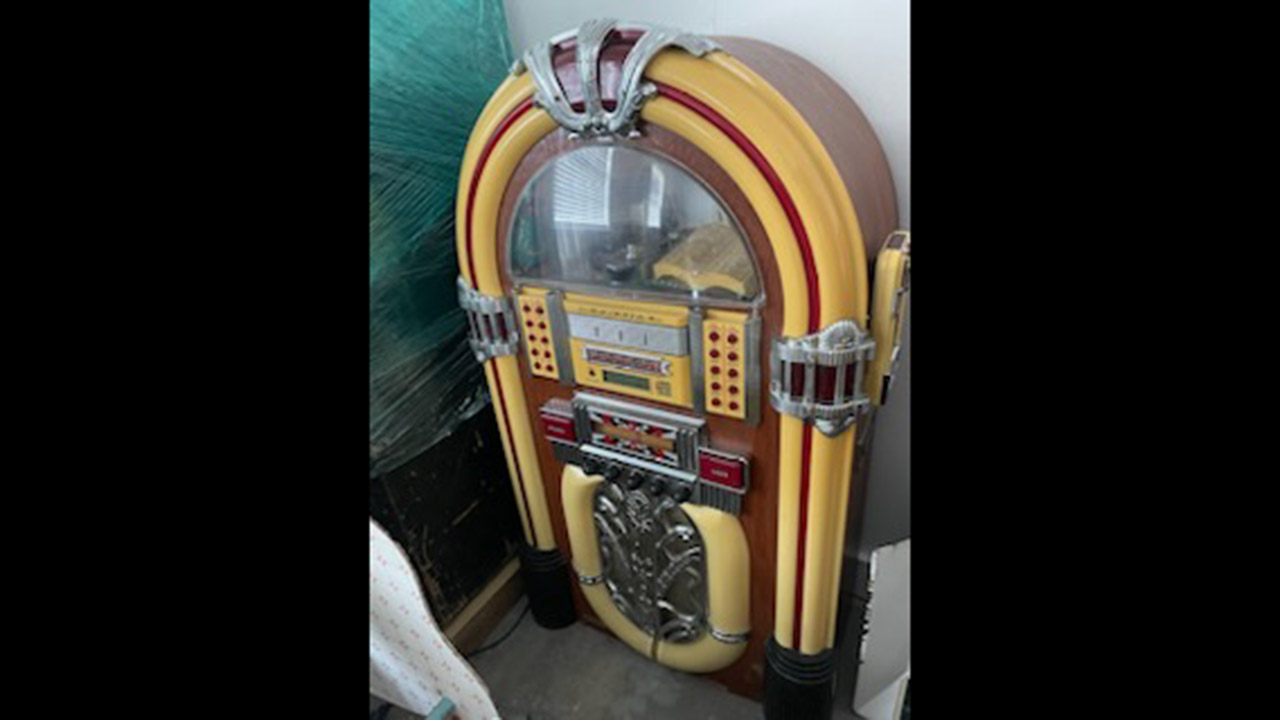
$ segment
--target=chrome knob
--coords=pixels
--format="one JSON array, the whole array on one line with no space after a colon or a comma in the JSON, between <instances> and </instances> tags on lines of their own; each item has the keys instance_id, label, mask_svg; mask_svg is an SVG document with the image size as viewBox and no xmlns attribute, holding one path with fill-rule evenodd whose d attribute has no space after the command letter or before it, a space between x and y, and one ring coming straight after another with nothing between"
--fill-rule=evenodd
<instances>
[{"instance_id":1,"label":"chrome knob","mask_svg":"<svg viewBox=\"0 0 1280 720\"><path fill-rule=\"evenodd\" d=\"M670 492L671 497L678 503L686 502L692 496L692 490L690 485L686 483L679 483Z\"/></svg>"},{"instance_id":2,"label":"chrome knob","mask_svg":"<svg viewBox=\"0 0 1280 720\"><path fill-rule=\"evenodd\" d=\"M628 473L627 480L627 488L631 490L639 489L645 482L647 478L646 473L640 469L633 469Z\"/></svg>"},{"instance_id":3,"label":"chrome knob","mask_svg":"<svg viewBox=\"0 0 1280 720\"><path fill-rule=\"evenodd\" d=\"M648 489L651 494L655 496L661 495L666 489L667 485L667 480L661 476L655 475L650 479Z\"/></svg>"}]
</instances>

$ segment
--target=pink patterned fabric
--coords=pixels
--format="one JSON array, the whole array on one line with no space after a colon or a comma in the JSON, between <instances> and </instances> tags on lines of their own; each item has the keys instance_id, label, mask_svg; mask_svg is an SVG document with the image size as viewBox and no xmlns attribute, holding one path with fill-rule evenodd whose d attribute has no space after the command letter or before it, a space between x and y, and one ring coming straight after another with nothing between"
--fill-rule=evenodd
<instances>
[{"instance_id":1,"label":"pink patterned fabric","mask_svg":"<svg viewBox=\"0 0 1280 720\"><path fill-rule=\"evenodd\" d=\"M426 717L446 696L455 704L457 720L501 720L483 682L441 631L431 614L408 558L377 523L370 519L370 693Z\"/></svg>"}]
</instances>

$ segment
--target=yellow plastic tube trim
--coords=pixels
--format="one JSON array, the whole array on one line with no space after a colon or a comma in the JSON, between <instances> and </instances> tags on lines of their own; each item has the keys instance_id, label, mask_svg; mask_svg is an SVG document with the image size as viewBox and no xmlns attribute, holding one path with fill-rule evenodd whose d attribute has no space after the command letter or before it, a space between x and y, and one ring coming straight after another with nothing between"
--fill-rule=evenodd
<instances>
[{"instance_id":1,"label":"yellow plastic tube trim","mask_svg":"<svg viewBox=\"0 0 1280 720\"><path fill-rule=\"evenodd\" d=\"M782 180L804 224L819 276L820 326L851 317L864 327L867 319L867 269L860 228L850 199L831 158L813 130L783 97L757 74L723 52L714 52L701 59L681 51L671 50L658 54L646 69L646 77L690 93L732 123L757 147Z\"/></svg>"},{"instance_id":2,"label":"yellow plastic tube trim","mask_svg":"<svg viewBox=\"0 0 1280 720\"><path fill-rule=\"evenodd\" d=\"M534 109L527 112L507 130L491 151L476 188L472 214L469 220L473 223L471 250L477 276L471 279L482 294L502 295L497 247L497 210L503 193L515 168L531 147L557 126L545 111ZM492 398L502 397L511 432L499 421L512 477L519 476L523 480L527 503L522 520L531 526L536 536L535 546L541 550L555 549L556 545L537 455L537 438L533 428L517 361L514 356L498 356L485 363L493 369L486 373ZM488 121L488 112L493 110L498 119L491 124L496 125L506 113L498 111L517 105L523 98L519 93L520 83L513 83L506 92L507 99L486 109L481 125ZM459 234L460 262L466 273L465 234ZM484 144L488 136L480 137L478 130L471 140ZM502 393L498 392L495 379L501 383ZM463 223L459 222L460 233L464 233ZM464 168L464 176L470 176L468 169ZM526 526L526 540L531 540ZM469 178L463 183L469 187Z\"/></svg>"}]
</instances>

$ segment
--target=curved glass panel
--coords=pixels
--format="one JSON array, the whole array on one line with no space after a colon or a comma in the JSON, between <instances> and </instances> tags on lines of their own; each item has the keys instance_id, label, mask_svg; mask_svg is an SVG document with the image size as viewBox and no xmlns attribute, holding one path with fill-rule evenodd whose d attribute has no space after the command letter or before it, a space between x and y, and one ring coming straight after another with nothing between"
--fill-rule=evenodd
<instances>
[{"instance_id":1,"label":"curved glass panel","mask_svg":"<svg viewBox=\"0 0 1280 720\"><path fill-rule=\"evenodd\" d=\"M522 192L515 209L508 243L511 274L518 279L677 295L683 298L748 301L758 296L760 283L748 246L727 208L697 179L669 160L624 146L588 145L557 157L540 170Z\"/></svg>"}]
</instances>

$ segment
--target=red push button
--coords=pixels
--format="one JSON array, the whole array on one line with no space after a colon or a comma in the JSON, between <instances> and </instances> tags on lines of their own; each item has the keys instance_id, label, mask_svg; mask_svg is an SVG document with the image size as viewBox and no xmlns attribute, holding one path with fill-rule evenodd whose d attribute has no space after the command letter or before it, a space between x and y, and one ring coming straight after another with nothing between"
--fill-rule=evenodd
<instances>
[{"instance_id":1,"label":"red push button","mask_svg":"<svg viewBox=\"0 0 1280 720\"><path fill-rule=\"evenodd\" d=\"M576 442L576 435L572 418L542 413L541 417L544 429L545 435L549 438L571 442Z\"/></svg>"},{"instance_id":2,"label":"red push button","mask_svg":"<svg viewBox=\"0 0 1280 720\"><path fill-rule=\"evenodd\" d=\"M699 453L699 473L701 478L708 482L741 491L744 487L744 461L740 458L730 458L704 453Z\"/></svg>"}]
</instances>

